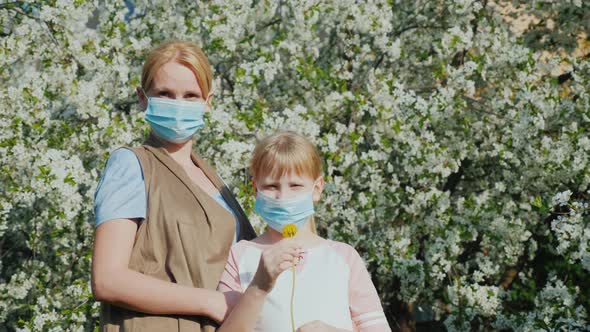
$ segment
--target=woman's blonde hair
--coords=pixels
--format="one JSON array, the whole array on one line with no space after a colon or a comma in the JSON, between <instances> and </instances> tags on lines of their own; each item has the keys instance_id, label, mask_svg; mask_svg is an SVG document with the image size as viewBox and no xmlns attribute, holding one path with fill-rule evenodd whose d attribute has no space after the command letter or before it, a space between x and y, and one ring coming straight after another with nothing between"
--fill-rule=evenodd
<instances>
[{"instance_id":1,"label":"woman's blonde hair","mask_svg":"<svg viewBox=\"0 0 590 332\"><path fill-rule=\"evenodd\" d=\"M199 46L192 42L175 40L164 42L150 52L147 59L144 64L142 69L141 86L147 92L151 87L155 75L164 64L171 62L176 62L189 68L195 74L204 99L208 96L211 89L212 77L213 76L211 66L206 56Z\"/></svg>"},{"instance_id":2,"label":"woman's blonde hair","mask_svg":"<svg viewBox=\"0 0 590 332\"><path fill-rule=\"evenodd\" d=\"M265 138L258 142L254 150L250 166L251 174L254 180L260 179L261 176L269 176L279 178L287 174L292 173L301 176L311 176L314 180L322 176L322 161L319 153L315 145L309 140L303 136L292 131L280 131ZM310 221L312 230L316 231L315 219L312 217Z\"/></svg>"}]
</instances>

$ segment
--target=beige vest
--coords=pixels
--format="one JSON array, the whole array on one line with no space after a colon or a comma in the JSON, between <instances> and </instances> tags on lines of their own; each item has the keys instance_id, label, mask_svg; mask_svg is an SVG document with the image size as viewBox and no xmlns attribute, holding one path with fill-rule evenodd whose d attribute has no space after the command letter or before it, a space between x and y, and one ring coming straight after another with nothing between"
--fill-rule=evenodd
<instances>
[{"instance_id":1,"label":"beige vest","mask_svg":"<svg viewBox=\"0 0 590 332\"><path fill-rule=\"evenodd\" d=\"M128 268L162 280L198 288L215 289L225 265L235 232L235 217L213 198L192 182L187 174L152 137L143 146L131 149L139 159L144 176L148 201L146 221L141 223L138 229ZM136 312L103 302L101 308L101 331L209 331L215 331L216 323L203 316L169 315L153 315ZM238 216L240 223L240 239L251 239L256 235L236 200L211 167L193 153L191 157L223 195Z\"/></svg>"}]
</instances>

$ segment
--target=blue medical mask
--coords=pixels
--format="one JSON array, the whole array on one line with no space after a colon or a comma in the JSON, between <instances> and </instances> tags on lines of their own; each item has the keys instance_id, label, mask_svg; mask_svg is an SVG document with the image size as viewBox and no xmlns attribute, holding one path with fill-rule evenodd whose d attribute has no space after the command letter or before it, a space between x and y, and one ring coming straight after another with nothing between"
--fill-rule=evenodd
<instances>
[{"instance_id":1,"label":"blue medical mask","mask_svg":"<svg viewBox=\"0 0 590 332\"><path fill-rule=\"evenodd\" d=\"M314 214L313 195L313 191L305 193L293 198L281 199L277 199L264 194L258 190L254 207L254 211L258 213L269 226L281 234L283 227L289 224L295 224L298 230L304 225L309 218Z\"/></svg>"},{"instance_id":2,"label":"blue medical mask","mask_svg":"<svg viewBox=\"0 0 590 332\"><path fill-rule=\"evenodd\" d=\"M201 128L205 125L203 118L207 104L206 102L200 102L180 100L152 97L148 97L148 104L144 119L148 121L152 129L157 136L167 141L177 143L185 142L189 139Z\"/></svg>"}]
</instances>

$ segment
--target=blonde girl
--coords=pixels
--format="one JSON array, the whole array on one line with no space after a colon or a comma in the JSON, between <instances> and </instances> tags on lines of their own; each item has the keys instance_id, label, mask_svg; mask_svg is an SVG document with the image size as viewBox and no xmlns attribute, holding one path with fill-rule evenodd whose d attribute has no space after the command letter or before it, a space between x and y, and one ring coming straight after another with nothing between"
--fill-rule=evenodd
<instances>
[{"instance_id":1,"label":"blonde girl","mask_svg":"<svg viewBox=\"0 0 590 332\"><path fill-rule=\"evenodd\" d=\"M259 142L254 151L251 163L251 171L256 192L255 210L269 226L264 233L252 241L241 241L233 246L218 288L229 297L241 296L240 301L224 322L219 331L250 331L271 332L292 331L290 310L292 283L292 273L284 271L296 266L296 286L293 311L295 327L299 331L390 331L378 295L362 260L356 250L347 244L322 238L316 234L313 217L315 203L319 201L323 189L322 162L316 147L306 138L294 132L284 131L270 136ZM284 239L282 233L283 227L288 224L295 224L298 230L294 238Z\"/></svg>"}]
</instances>

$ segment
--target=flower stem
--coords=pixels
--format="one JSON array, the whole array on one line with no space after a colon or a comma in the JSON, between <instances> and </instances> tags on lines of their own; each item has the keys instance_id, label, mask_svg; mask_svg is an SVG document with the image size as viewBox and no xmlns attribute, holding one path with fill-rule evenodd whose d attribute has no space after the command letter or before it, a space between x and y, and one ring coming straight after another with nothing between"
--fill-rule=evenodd
<instances>
[{"instance_id":1,"label":"flower stem","mask_svg":"<svg viewBox=\"0 0 590 332\"><path fill-rule=\"evenodd\" d=\"M293 310L294 304L295 284L295 282L296 270L294 266L292 269L292 284L291 303L290 309L291 317L291 321L292 331L295 332L294 312L294 308Z\"/></svg>"}]
</instances>

